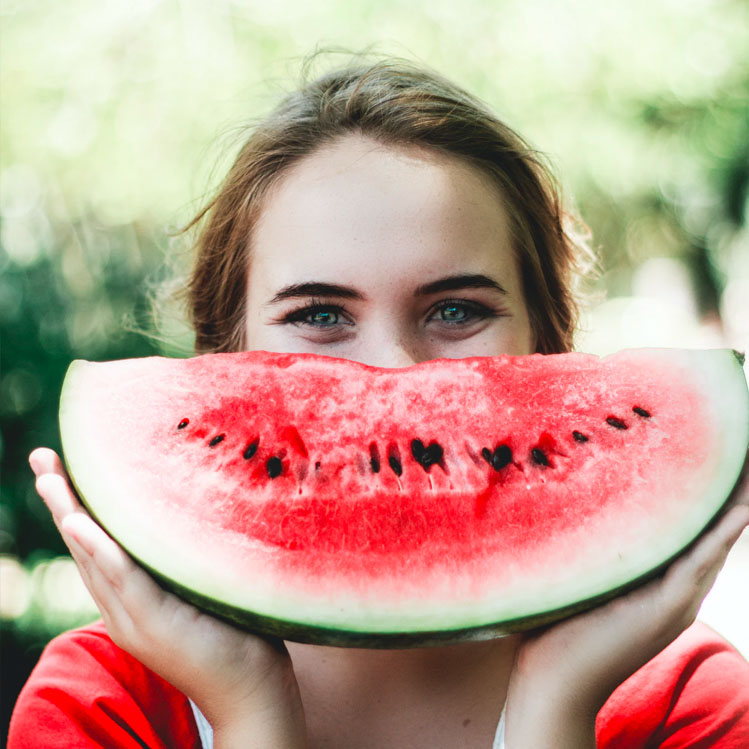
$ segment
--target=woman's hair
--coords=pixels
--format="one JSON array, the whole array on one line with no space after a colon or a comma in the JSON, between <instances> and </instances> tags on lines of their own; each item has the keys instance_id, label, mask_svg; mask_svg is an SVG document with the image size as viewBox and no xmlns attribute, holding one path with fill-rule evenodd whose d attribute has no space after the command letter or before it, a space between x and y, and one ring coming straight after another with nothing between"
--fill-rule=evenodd
<instances>
[{"instance_id":1,"label":"woman's hair","mask_svg":"<svg viewBox=\"0 0 749 749\"><path fill-rule=\"evenodd\" d=\"M196 334L195 348L200 353L243 349L245 304L253 230L262 208L265 194L296 162L340 137L356 133L386 145L419 147L460 157L493 178L505 200L537 352L550 353L570 351L578 314L575 283L592 257L585 243L573 235L571 218L562 208L556 183L538 155L512 130L497 119L481 102L435 73L406 62L391 60L348 66L319 77L286 96L276 108L252 130L217 193L185 229L199 226L196 262L186 289L189 315Z\"/></svg>"}]
</instances>

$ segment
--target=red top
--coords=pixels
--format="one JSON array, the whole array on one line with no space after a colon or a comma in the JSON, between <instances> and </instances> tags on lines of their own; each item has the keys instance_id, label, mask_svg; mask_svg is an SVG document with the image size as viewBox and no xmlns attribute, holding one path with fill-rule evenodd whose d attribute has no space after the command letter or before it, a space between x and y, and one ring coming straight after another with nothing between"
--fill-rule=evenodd
<instances>
[{"instance_id":1,"label":"red top","mask_svg":"<svg viewBox=\"0 0 749 749\"><path fill-rule=\"evenodd\" d=\"M68 749L100 747L200 749L201 743L188 698L111 642L101 621L56 637L47 647L19 697L10 725L9 749L36 747ZM597 746L606 749L620 749L688 747L692 749L747 749L749 745L749 663L730 645L703 624L697 623L619 687L600 711L596 725Z\"/></svg>"}]
</instances>

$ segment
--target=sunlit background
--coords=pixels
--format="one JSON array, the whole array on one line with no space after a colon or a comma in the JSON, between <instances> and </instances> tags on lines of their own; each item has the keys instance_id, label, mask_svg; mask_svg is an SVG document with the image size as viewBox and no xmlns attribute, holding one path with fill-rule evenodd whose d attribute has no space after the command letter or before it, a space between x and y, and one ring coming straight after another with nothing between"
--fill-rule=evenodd
<instances>
[{"instance_id":1,"label":"sunlit background","mask_svg":"<svg viewBox=\"0 0 749 749\"><path fill-rule=\"evenodd\" d=\"M461 0L431 0L420 7L400 1L300 0L132 0L105 4L96 0L5 0L0 4L2 127L0 290L2 457L2 507L0 511L0 612L3 640L3 719L46 640L63 629L89 620L96 614L33 487L25 456L37 444L59 447L56 423L57 398L64 371L72 358L107 359L158 353L187 354L191 342L175 311L166 313L154 338L136 331L152 331L148 298L164 279L185 271L190 247L170 234L191 215L235 151L242 126L264 113L297 80L302 58L318 46L368 47L428 63L478 95L551 158L567 195L592 230L601 255L598 303L588 311L577 346L601 353L628 346L749 347L749 247L747 221L749 166L749 5L742 0ZM744 535L702 611L704 616L749 656L748 540ZM348 59L335 54L320 61L320 69Z\"/></svg>"}]
</instances>

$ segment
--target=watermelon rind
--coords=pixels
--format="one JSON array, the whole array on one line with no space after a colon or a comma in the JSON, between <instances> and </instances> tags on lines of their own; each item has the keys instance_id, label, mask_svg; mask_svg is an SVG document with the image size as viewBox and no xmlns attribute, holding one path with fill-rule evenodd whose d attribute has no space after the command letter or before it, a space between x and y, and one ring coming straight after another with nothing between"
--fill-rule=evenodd
<instances>
[{"instance_id":1,"label":"watermelon rind","mask_svg":"<svg viewBox=\"0 0 749 749\"><path fill-rule=\"evenodd\" d=\"M97 386L104 366L133 382L142 377L145 387L149 376L139 360L96 364L80 361L72 362L61 393L60 424L65 462L73 484L89 512L139 564L151 572L162 585L197 606L244 629L268 636L302 642L340 646L390 648L425 646L492 638L541 626L597 605L637 586L659 573L709 527L731 500L731 494L745 462L749 440L749 393L738 357L730 350L693 351L644 349L618 353L608 358L625 357L631 363L641 357L644 365L658 358L675 371L682 369L708 398L706 406L719 426L720 445L715 446L704 491L686 506L678 524L658 543L645 544L618 567L601 565L546 591L542 601L537 594L516 590L501 600L483 599L469 606L450 606L450 581L425 600L389 603L372 594L350 607L343 601L324 595L316 599L288 595L274 581L255 580L252 585L237 585L237 579L217 577L215 568L181 537L179 527L164 528L150 523L131 508L131 487L112 476L113 464L100 454L94 441L85 438L95 417L86 407L87 395ZM217 561L219 567L232 557L228 549L225 558Z\"/></svg>"}]
</instances>

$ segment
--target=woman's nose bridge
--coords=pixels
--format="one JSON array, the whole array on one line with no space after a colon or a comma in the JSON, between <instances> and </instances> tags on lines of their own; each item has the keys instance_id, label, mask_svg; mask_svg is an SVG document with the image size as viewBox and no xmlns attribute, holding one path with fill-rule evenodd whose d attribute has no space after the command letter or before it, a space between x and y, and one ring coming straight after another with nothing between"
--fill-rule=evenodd
<instances>
[{"instance_id":1,"label":"woman's nose bridge","mask_svg":"<svg viewBox=\"0 0 749 749\"><path fill-rule=\"evenodd\" d=\"M386 357L386 358L391 360L391 363L382 365L393 368L400 367L406 367L418 363L420 359L417 355L413 353L405 346L401 344L394 344L390 349Z\"/></svg>"},{"instance_id":2,"label":"woman's nose bridge","mask_svg":"<svg viewBox=\"0 0 749 749\"><path fill-rule=\"evenodd\" d=\"M414 341L402 336L393 336L375 343L376 350L372 351L369 358L375 366L390 368L398 368L410 366L428 358L424 353L420 352L420 346Z\"/></svg>"},{"instance_id":3,"label":"woman's nose bridge","mask_svg":"<svg viewBox=\"0 0 749 749\"><path fill-rule=\"evenodd\" d=\"M366 364L387 368L400 368L410 366L430 358L428 341L424 340L424 331L408 312L394 311L395 305L391 302L386 308L373 310L359 330L358 358Z\"/></svg>"}]
</instances>

